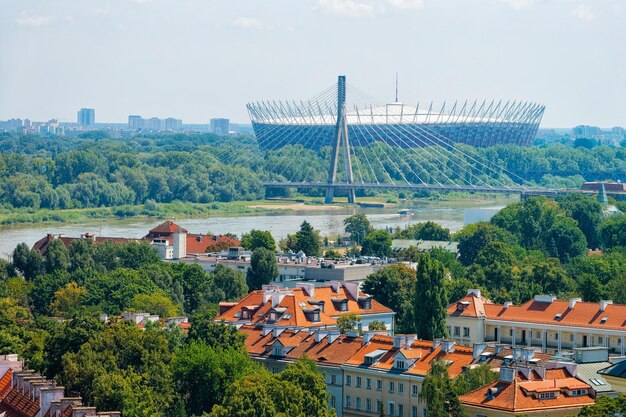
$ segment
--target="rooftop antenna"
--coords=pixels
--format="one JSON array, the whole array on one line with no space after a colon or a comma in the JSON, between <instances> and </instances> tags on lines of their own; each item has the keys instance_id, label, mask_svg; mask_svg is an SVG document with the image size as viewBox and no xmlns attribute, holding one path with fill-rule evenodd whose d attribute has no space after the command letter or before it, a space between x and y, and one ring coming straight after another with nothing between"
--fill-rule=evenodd
<instances>
[{"instance_id":1,"label":"rooftop antenna","mask_svg":"<svg viewBox=\"0 0 626 417\"><path fill-rule=\"evenodd\" d=\"M398 97L398 72L396 72L396 80L395 101L397 103L399 102Z\"/></svg>"}]
</instances>

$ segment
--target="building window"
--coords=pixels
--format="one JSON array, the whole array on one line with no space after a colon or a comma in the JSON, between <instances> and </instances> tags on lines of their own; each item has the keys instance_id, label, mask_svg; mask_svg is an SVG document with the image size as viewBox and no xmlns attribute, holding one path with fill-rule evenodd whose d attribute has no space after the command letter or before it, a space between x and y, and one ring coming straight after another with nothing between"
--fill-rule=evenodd
<instances>
[{"instance_id":1,"label":"building window","mask_svg":"<svg viewBox=\"0 0 626 417\"><path fill-rule=\"evenodd\" d=\"M417 406L412 406L412 410L411 417L418 417L418 410Z\"/></svg>"},{"instance_id":2,"label":"building window","mask_svg":"<svg viewBox=\"0 0 626 417\"><path fill-rule=\"evenodd\" d=\"M377 411L381 413L382 413L383 409L383 405L381 401L379 400L377 400Z\"/></svg>"},{"instance_id":3,"label":"building window","mask_svg":"<svg viewBox=\"0 0 626 417\"><path fill-rule=\"evenodd\" d=\"M535 333L535 337L536 339L540 339L541 338L540 333L541 332L537 331Z\"/></svg>"},{"instance_id":4,"label":"building window","mask_svg":"<svg viewBox=\"0 0 626 417\"><path fill-rule=\"evenodd\" d=\"M345 378L345 384L346 386L350 386L351 384L351 375L346 375Z\"/></svg>"},{"instance_id":5,"label":"building window","mask_svg":"<svg viewBox=\"0 0 626 417\"><path fill-rule=\"evenodd\" d=\"M463 336L466 337L470 337L470 328L466 327L464 327L463 330Z\"/></svg>"},{"instance_id":6,"label":"building window","mask_svg":"<svg viewBox=\"0 0 626 417\"><path fill-rule=\"evenodd\" d=\"M602 336L598 336L597 341L598 344L601 345L603 344L603 338Z\"/></svg>"},{"instance_id":7,"label":"building window","mask_svg":"<svg viewBox=\"0 0 626 417\"><path fill-rule=\"evenodd\" d=\"M554 338L556 340L560 339L559 338L559 333L555 333Z\"/></svg>"},{"instance_id":8,"label":"building window","mask_svg":"<svg viewBox=\"0 0 626 417\"><path fill-rule=\"evenodd\" d=\"M274 374L280 373L279 372L278 368L276 368L272 367L271 369L271 373Z\"/></svg>"},{"instance_id":9,"label":"building window","mask_svg":"<svg viewBox=\"0 0 626 417\"><path fill-rule=\"evenodd\" d=\"M389 401L388 404L388 412L389 416L394 416L395 414L395 403L391 401Z\"/></svg>"},{"instance_id":10,"label":"building window","mask_svg":"<svg viewBox=\"0 0 626 417\"><path fill-rule=\"evenodd\" d=\"M382 391L382 380L377 380L376 390L378 391Z\"/></svg>"},{"instance_id":11,"label":"building window","mask_svg":"<svg viewBox=\"0 0 626 417\"><path fill-rule=\"evenodd\" d=\"M404 394L404 384L402 383L398 383L398 393L402 394L403 392Z\"/></svg>"},{"instance_id":12,"label":"building window","mask_svg":"<svg viewBox=\"0 0 626 417\"><path fill-rule=\"evenodd\" d=\"M395 361L395 367L398 369L404 369L405 367L405 361L400 359L399 359Z\"/></svg>"},{"instance_id":13,"label":"building window","mask_svg":"<svg viewBox=\"0 0 626 417\"><path fill-rule=\"evenodd\" d=\"M367 378L366 381L366 389L371 390L372 388L372 382L371 378Z\"/></svg>"},{"instance_id":14,"label":"building window","mask_svg":"<svg viewBox=\"0 0 626 417\"><path fill-rule=\"evenodd\" d=\"M452 330L451 326L447 326L447 331L448 335L451 335L452 334Z\"/></svg>"},{"instance_id":15,"label":"building window","mask_svg":"<svg viewBox=\"0 0 626 417\"><path fill-rule=\"evenodd\" d=\"M402 404L399 404L398 407L398 417L404 417L404 409Z\"/></svg>"},{"instance_id":16,"label":"building window","mask_svg":"<svg viewBox=\"0 0 626 417\"><path fill-rule=\"evenodd\" d=\"M346 395L345 406L346 408L350 408L351 406L351 399L350 395Z\"/></svg>"},{"instance_id":17,"label":"building window","mask_svg":"<svg viewBox=\"0 0 626 417\"><path fill-rule=\"evenodd\" d=\"M509 332L509 336L512 337L513 337L513 329L510 329Z\"/></svg>"},{"instance_id":18,"label":"building window","mask_svg":"<svg viewBox=\"0 0 626 417\"><path fill-rule=\"evenodd\" d=\"M540 393L539 399L551 399L555 398L555 393L553 392L543 392L545 393Z\"/></svg>"},{"instance_id":19,"label":"building window","mask_svg":"<svg viewBox=\"0 0 626 417\"><path fill-rule=\"evenodd\" d=\"M574 340L574 335L572 334L570 334L570 342L573 342Z\"/></svg>"},{"instance_id":20,"label":"building window","mask_svg":"<svg viewBox=\"0 0 626 417\"><path fill-rule=\"evenodd\" d=\"M359 376L357 376L356 379L356 388L360 388L362 384L362 378Z\"/></svg>"},{"instance_id":21,"label":"building window","mask_svg":"<svg viewBox=\"0 0 626 417\"><path fill-rule=\"evenodd\" d=\"M337 375L333 374L331 376L331 384L334 385L336 384L336 376Z\"/></svg>"},{"instance_id":22,"label":"building window","mask_svg":"<svg viewBox=\"0 0 626 417\"><path fill-rule=\"evenodd\" d=\"M412 396L418 396L418 386L414 384L412 386Z\"/></svg>"},{"instance_id":23,"label":"building window","mask_svg":"<svg viewBox=\"0 0 626 417\"><path fill-rule=\"evenodd\" d=\"M393 382L388 382L388 391L390 392L394 392L395 390L395 383Z\"/></svg>"},{"instance_id":24,"label":"building window","mask_svg":"<svg viewBox=\"0 0 626 417\"><path fill-rule=\"evenodd\" d=\"M580 389L578 390L573 390L571 393L572 396L579 396L588 394L586 389Z\"/></svg>"},{"instance_id":25,"label":"building window","mask_svg":"<svg viewBox=\"0 0 626 417\"><path fill-rule=\"evenodd\" d=\"M372 409L372 404L371 399L367 398L366 401L366 411L370 411L371 413Z\"/></svg>"},{"instance_id":26,"label":"building window","mask_svg":"<svg viewBox=\"0 0 626 417\"><path fill-rule=\"evenodd\" d=\"M455 326L454 329L454 336L460 336L460 328L459 326Z\"/></svg>"},{"instance_id":27,"label":"building window","mask_svg":"<svg viewBox=\"0 0 626 417\"><path fill-rule=\"evenodd\" d=\"M361 408L361 399L360 397L356 397L355 400L355 408L358 410L362 409Z\"/></svg>"},{"instance_id":28,"label":"building window","mask_svg":"<svg viewBox=\"0 0 626 417\"><path fill-rule=\"evenodd\" d=\"M336 408L336 398L335 396L331 396L330 401L330 405L332 409Z\"/></svg>"}]
</instances>

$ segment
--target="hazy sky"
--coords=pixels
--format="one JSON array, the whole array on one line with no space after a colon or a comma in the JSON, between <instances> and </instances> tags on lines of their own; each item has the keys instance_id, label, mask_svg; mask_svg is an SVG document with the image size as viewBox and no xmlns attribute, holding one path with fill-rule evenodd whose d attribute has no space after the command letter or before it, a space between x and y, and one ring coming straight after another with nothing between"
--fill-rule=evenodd
<instances>
[{"instance_id":1,"label":"hazy sky","mask_svg":"<svg viewBox=\"0 0 626 417\"><path fill-rule=\"evenodd\" d=\"M174 0L0 0L0 119L25 116L34 120L58 119L73 122L80 107L95 107L97 121L126 122L128 114L182 118L185 123L207 123L211 117L228 117L237 122L247 122L246 101L274 98L307 99L334 83L338 74L345 74L352 85L384 101L393 101L396 71L400 76L400 100L409 103L428 100L491 98L529 99L547 105L542 127L569 127L580 123L604 126L626 125L626 0Z\"/></svg>"}]
</instances>

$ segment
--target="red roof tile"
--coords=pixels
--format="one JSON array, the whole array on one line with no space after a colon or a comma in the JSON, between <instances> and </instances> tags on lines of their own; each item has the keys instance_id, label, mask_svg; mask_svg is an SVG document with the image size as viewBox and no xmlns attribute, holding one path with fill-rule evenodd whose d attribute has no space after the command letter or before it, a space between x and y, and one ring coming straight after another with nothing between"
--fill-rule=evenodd
<instances>
[{"instance_id":1,"label":"red roof tile","mask_svg":"<svg viewBox=\"0 0 626 417\"><path fill-rule=\"evenodd\" d=\"M0 402L6 396L11 388L12 382L12 377L13 369L9 368L7 372L0 379Z\"/></svg>"}]
</instances>

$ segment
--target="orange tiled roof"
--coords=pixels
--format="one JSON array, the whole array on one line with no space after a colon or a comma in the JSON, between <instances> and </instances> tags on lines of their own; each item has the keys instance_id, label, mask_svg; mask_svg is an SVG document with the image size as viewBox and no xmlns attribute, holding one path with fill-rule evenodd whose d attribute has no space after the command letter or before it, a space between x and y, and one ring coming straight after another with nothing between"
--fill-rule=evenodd
<instances>
[{"instance_id":1,"label":"orange tiled roof","mask_svg":"<svg viewBox=\"0 0 626 417\"><path fill-rule=\"evenodd\" d=\"M263 302L265 290L253 291L237 303L218 316L216 320L223 320L233 323L241 322L266 323L269 317L269 313L275 308L282 310L281 318L274 324L282 326L302 327L335 326L336 318L342 314L355 313L362 316L370 314L389 313L393 311L371 298L371 308L366 310L359 305L358 300L354 299L343 286L339 286L338 292L334 292L332 286L315 287L314 297L309 296L303 288L295 288L272 294L273 298L284 293L283 297L276 307L272 307L272 299ZM306 311L320 309L318 322L307 321ZM245 320L240 316L243 308L250 310L251 318ZM341 311L339 299L347 300L347 311ZM317 305L320 301L324 302L324 311Z\"/></svg>"},{"instance_id":2,"label":"orange tiled roof","mask_svg":"<svg viewBox=\"0 0 626 417\"><path fill-rule=\"evenodd\" d=\"M182 233L187 233L187 230L181 227L170 220L169 220L149 230L149 234L171 234L179 232Z\"/></svg>"},{"instance_id":3,"label":"orange tiled roof","mask_svg":"<svg viewBox=\"0 0 626 417\"><path fill-rule=\"evenodd\" d=\"M66 237L62 236L58 237L48 234L33 245L32 250L38 250L44 257L49 246L54 239L60 240L68 250L74 240L87 239L92 240L94 244L99 244L109 242L116 244L121 244L133 242L141 242L141 239L114 237L91 236L81 237Z\"/></svg>"},{"instance_id":4,"label":"orange tiled roof","mask_svg":"<svg viewBox=\"0 0 626 417\"><path fill-rule=\"evenodd\" d=\"M9 368L7 372L0 379L0 402L5 397L11 388L12 382L12 377L13 369Z\"/></svg>"},{"instance_id":5,"label":"orange tiled roof","mask_svg":"<svg viewBox=\"0 0 626 417\"><path fill-rule=\"evenodd\" d=\"M460 402L464 405L501 410L518 413L529 412L536 410L544 410L548 412L552 409L566 409L571 408L575 410L586 405L595 404L594 400L589 393L590 385L568 375L568 377L552 379L547 378L539 381L528 381L518 373L513 382L496 381L459 397ZM587 389L588 395L570 396L561 391L575 389ZM537 393L559 391L555 398L540 399ZM491 388L495 388L497 392L495 396L490 397L488 393Z\"/></svg>"},{"instance_id":6,"label":"orange tiled roof","mask_svg":"<svg viewBox=\"0 0 626 417\"><path fill-rule=\"evenodd\" d=\"M545 324L551 324L563 326L575 326L614 330L626 330L626 305L616 304L608 304L602 312L599 303L581 302L575 303L574 308L570 309L568 300L555 300L551 302L543 302L532 299L519 306L512 305L505 309L504 305L491 303L487 300L472 293L448 307L448 315L456 317L475 317L509 321L516 321ZM464 309L460 309L461 303L469 303ZM556 315L560 313L560 318L555 320ZM484 313L482 313L481 307L484 307Z\"/></svg>"},{"instance_id":7,"label":"orange tiled roof","mask_svg":"<svg viewBox=\"0 0 626 417\"><path fill-rule=\"evenodd\" d=\"M28 395L24 394L14 387L2 401L2 405L6 408L10 408L15 415L22 417L35 417L39 411L40 407L39 399L31 400ZM10 415L12 414L8 413L6 414Z\"/></svg>"}]
</instances>

